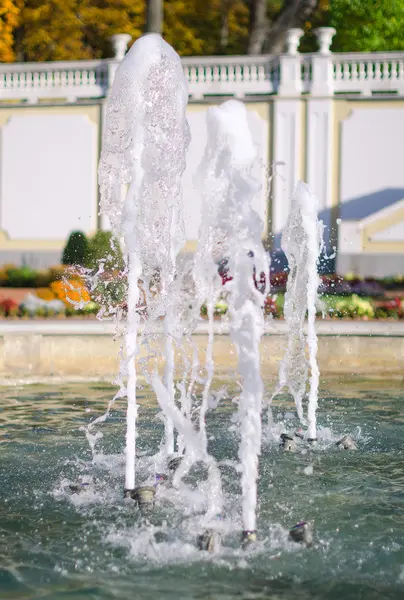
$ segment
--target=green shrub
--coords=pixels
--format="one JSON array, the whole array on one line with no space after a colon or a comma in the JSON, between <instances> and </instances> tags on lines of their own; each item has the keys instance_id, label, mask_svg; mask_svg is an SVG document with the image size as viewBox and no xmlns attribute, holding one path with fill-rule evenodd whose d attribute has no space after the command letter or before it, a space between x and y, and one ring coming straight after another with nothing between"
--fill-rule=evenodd
<instances>
[{"instance_id":1,"label":"green shrub","mask_svg":"<svg viewBox=\"0 0 404 600\"><path fill-rule=\"evenodd\" d=\"M360 298L358 295L354 294L346 297L323 297L327 303L329 312L339 317L362 317L373 318L375 314L374 306L370 300L365 298Z\"/></svg>"},{"instance_id":2,"label":"green shrub","mask_svg":"<svg viewBox=\"0 0 404 600\"><path fill-rule=\"evenodd\" d=\"M70 234L62 255L62 265L75 265L84 266L87 260L88 248L89 244L87 239L84 233L80 231L75 231Z\"/></svg>"},{"instance_id":3,"label":"green shrub","mask_svg":"<svg viewBox=\"0 0 404 600\"><path fill-rule=\"evenodd\" d=\"M118 241L113 237L111 232L103 231L98 231L89 241L85 266L93 270L98 270L100 260L104 262L104 271L111 271L122 270L124 267L124 262L122 252Z\"/></svg>"},{"instance_id":4,"label":"green shrub","mask_svg":"<svg viewBox=\"0 0 404 600\"><path fill-rule=\"evenodd\" d=\"M33 270L32 268L27 266L11 268L7 269L7 282L3 285L7 285L7 287L22 288L28 288L35 287L37 276L37 271Z\"/></svg>"}]
</instances>

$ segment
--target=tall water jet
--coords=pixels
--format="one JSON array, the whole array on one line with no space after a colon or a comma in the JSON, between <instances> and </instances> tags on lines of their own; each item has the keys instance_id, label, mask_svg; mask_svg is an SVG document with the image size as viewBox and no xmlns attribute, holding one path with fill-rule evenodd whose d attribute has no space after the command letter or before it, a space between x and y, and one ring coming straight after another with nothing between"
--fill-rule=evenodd
<instances>
[{"instance_id":1,"label":"tall water jet","mask_svg":"<svg viewBox=\"0 0 404 600\"><path fill-rule=\"evenodd\" d=\"M229 294L231 338L238 351L238 370L241 377L242 389L239 399L240 445L239 449L242 477L242 513L245 539L253 539L256 526L258 459L260 452L262 399L263 387L260 372L259 344L263 328L263 306L265 289L258 291L256 283L256 275L265 274L264 281L269 282L269 262L262 243L263 222L252 206L252 200L261 188L257 180L252 177L251 172L257 158L257 154L248 124L246 107L241 103L232 99L218 107L209 108L207 115L208 141L200 171L204 176L204 205L207 209L202 211L202 217L205 221L205 231L202 230L205 241L206 281L213 280L212 264L217 262L218 257L228 259L228 280L225 287Z\"/></svg>"},{"instance_id":2,"label":"tall water jet","mask_svg":"<svg viewBox=\"0 0 404 600\"><path fill-rule=\"evenodd\" d=\"M137 377L135 360L140 316L139 309L140 285L146 297L148 314L164 315L164 300L175 276L176 258L185 240L181 201L181 180L185 167L185 156L190 140L189 127L185 116L188 97L187 85L179 56L159 35L152 34L139 39L132 47L118 67L107 104L105 129L99 171L102 213L108 217L115 235L123 239L128 263L128 311L126 336L127 386L128 407L127 418L125 490L135 490L136 419L137 415L136 390ZM169 340L166 344L166 383L172 402L172 352ZM150 282L156 273L160 275L161 287L158 300L154 301L149 293ZM166 443L172 444L172 421L167 413L166 426ZM170 337L169 319L166 313L166 340Z\"/></svg>"},{"instance_id":3,"label":"tall water jet","mask_svg":"<svg viewBox=\"0 0 404 600\"><path fill-rule=\"evenodd\" d=\"M288 329L287 349L280 365L277 385L271 400L286 386L294 398L299 418L305 424L302 401L305 394L310 368L310 383L307 422L308 427L307 436L309 440L316 440L316 413L318 396L319 372L317 361L317 336L315 326L317 295L320 281L317 268L319 258L323 245L323 223L318 220L318 201L306 183L299 181L292 196L291 207L287 222L282 234L281 246L288 260L289 272L284 307L284 314ZM304 332L306 313L308 318L306 336ZM308 361L305 353L308 346Z\"/></svg>"}]
</instances>

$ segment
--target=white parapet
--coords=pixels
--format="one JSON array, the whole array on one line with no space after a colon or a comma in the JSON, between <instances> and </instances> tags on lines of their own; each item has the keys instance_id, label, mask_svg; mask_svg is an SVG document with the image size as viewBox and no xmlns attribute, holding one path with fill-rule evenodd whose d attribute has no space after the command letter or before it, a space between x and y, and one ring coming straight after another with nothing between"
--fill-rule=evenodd
<instances>
[{"instance_id":1,"label":"white parapet","mask_svg":"<svg viewBox=\"0 0 404 600\"><path fill-rule=\"evenodd\" d=\"M289 30L286 37L286 53L282 55L186 57L181 60L188 81L191 100L225 96L240 98L272 95L297 97L303 93L324 97L355 94L364 96L393 94L400 97L404 96L404 52L331 54L330 47L335 30L331 28L320 28L315 31L319 46L318 52L313 54L299 54L298 47L302 32L299 28ZM114 50L114 58L103 60L0 64L0 102L14 102L18 100L33 103L40 101L64 100L71 103L81 100L105 97L112 83L116 68L126 51L130 38L127 34L117 34L111 38Z\"/></svg>"}]
</instances>

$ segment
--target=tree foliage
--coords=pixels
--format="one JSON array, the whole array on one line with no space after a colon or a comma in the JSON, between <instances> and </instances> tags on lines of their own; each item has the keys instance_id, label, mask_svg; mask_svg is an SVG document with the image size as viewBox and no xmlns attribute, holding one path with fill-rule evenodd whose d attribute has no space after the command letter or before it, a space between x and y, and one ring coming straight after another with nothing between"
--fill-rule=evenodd
<instances>
[{"instance_id":1,"label":"tree foliage","mask_svg":"<svg viewBox=\"0 0 404 600\"><path fill-rule=\"evenodd\" d=\"M334 39L332 49L339 52L376 51L383 51L404 50L403 28L404 24L404 0L330 0L328 10L328 24L336 29L337 33Z\"/></svg>"},{"instance_id":2,"label":"tree foliage","mask_svg":"<svg viewBox=\"0 0 404 600\"><path fill-rule=\"evenodd\" d=\"M62 265L75 265L84 266L87 258L88 252L88 241L84 233L80 231L73 231L70 235L63 251L62 258Z\"/></svg>"},{"instance_id":3,"label":"tree foliage","mask_svg":"<svg viewBox=\"0 0 404 600\"><path fill-rule=\"evenodd\" d=\"M315 51L317 47L313 29L318 26L329 25L337 29L332 49L336 51L357 51L398 50L404 48L404 37L400 34L404 17L404 0L157 0L155 9L163 1L164 13L163 36L182 55L241 54L282 51L285 31L291 27L303 27L306 32L301 44L302 51ZM113 55L109 37L116 33L129 33L135 41L146 29L146 4L150 8L154 0L0 0L0 61L26 60L35 61L105 58Z\"/></svg>"},{"instance_id":4,"label":"tree foliage","mask_svg":"<svg viewBox=\"0 0 404 600\"><path fill-rule=\"evenodd\" d=\"M21 25L18 31L16 43L16 51L20 60L44 61L51 60L70 60L99 58L111 56L110 36L116 33L129 33L135 40L142 34L144 20L144 0L20 0L22 4L21 15Z\"/></svg>"},{"instance_id":5,"label":"tree foliage","mask_svg":"<svg viewBox=\"0 0 404 600\"><path fill-rule=\"evenodd\" d=\"M20 8L16 0L0 0L0 62L10 62L15 59L14 44L14 35L20 20Z\"/></svg>"}]
</instances>

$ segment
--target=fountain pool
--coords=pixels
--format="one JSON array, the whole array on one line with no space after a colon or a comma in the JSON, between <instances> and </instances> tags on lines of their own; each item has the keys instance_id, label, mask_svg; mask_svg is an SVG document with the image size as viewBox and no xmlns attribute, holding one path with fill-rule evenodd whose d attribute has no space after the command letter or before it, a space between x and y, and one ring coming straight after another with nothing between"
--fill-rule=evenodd
<instances>
[{"instance_id":1,"label":"fountain pool","mask_svg":"<svg viewBox=\"0 0 404 600\"><path fill-rule=\"evenodd\" d=\"M234 378L217 372L213 389L227 385L227 393L216 410L207 414L208 449L220 464L226 519L223 523L222 548L216 553L199 552L195 543L198 514L203 504L205 472L196 465L186 481L189 487L186 503L162 493L153 513L151 526L145 528L135 503L122 498L122 480L125 471L124 446L125 401L117 402L104 426L94 462L81 428L103 411L114 389L100 384L83 385L9 387L0 389L0 406L2 455L0 497L0 600L73 599L77 600L154 599L293 599L402 599L404 590L404 479L402 442L404 390L399 382L358 383L330 381L320 389L317 418L319 443L314 449L293 454L280 452L278 442L263 442L259 471L257 523L260 534L258 543L246 551L240 548L241 511L240 480L230 465L237 460L238 438L231 417L234 413ZM138 392L139 414L138 469L147 470L147 457L156 452L164 430L154 395L147 386ZM287 540L287 529L302 518L315 520L315 539L312 548L303 548ZM291 398L280 395L273 401L273 416L287 429L298 424ZM72 493L68 486L80 476L93 477L101 492ZM337 451L335 441L350 432L360 445L358 452ZM265 399L272 393L273 379L263 373ZM197 482L201 491L193 490Z\"/></svg>"}]
</instances>

